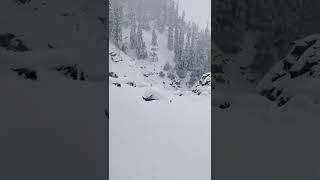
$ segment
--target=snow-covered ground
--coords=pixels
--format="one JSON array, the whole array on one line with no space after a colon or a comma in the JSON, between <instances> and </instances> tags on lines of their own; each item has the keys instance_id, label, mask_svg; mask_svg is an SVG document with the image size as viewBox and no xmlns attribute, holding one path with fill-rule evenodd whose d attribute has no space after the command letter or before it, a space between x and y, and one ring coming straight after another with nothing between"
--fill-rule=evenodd
<instances>
[{"instance_id":1,"label":"snow-covered ground","mask_svg":"<svg viewBox=\"0 0 320 180\"><path fill-rule=\"evenodd\" d=\"M109 98L110 119L109 124L110 130L109 134L110 144L110 180L125 180L129 179L138 180L161 180L165 179L170 180L192 180L196 179L201 180L209 180L211 176L211 101L210 91L197 96L190 88L182 83L180 88L175 88L170 85L173 81L167 77L167 72L163 70L163 66L168 62L173 65L173 52L168 51L166 45L166 36L158 33L158 51L159 61L150 63L149 59L141 60L136 60L134 51L129 50L128 55L122 52L109 42L109 53L116 54L114 57L115 61L109 60L109 72L115 73L118 77L109 77ZM144 31L144 39L146 43L148 52L150 50L151 36L151 32ZM142 97L151 97L152 101L145 101ZM163 78L159 76L160 71L166 74ZM129 33L127 29L124 34Z\"/></svg>"},{"instance_id":2,"label":"snow-covered ground","mask_svg":"<svg viewBox=\"0 0 320 180\"><path fill-rule=\"evenodd\" d=\"M109 133L110 145L110 179L117 180L135 179L144 180L155 179L153 180L162 179L174 180L181 179L187 180L198 179L202 179L206 180L210 179L211 169L211 133L210 98L191 95L187 96L175 96L171 103L169 99L161 99L158 101L145 101L141 98L145 91L145 88L124 87L120 88L110 84L110 121L109 125L110 129Z\"/></svg>"},{"instance_id":3,"label":"snow-covered ground","mask_svg":"<svg viewBox=\"0 0 320 180\"><path fill-rule=\"evenodd\" d=\"M283 107L280 108L268 100L260 96L251 93L246 95L241 95L234 101L230 108L224 110L212 108L212 123L214 123L214 128L212 129L214 146L214 173L216 179L225 179L229 180L236 179L260 180L279 179L319 179L320 159L319 153L320 148L319 137L319 130L320 126L319 117L319 106L310 105L311 102L302 97L296 100L292 100Z\"/></svg>"}]
</instances>

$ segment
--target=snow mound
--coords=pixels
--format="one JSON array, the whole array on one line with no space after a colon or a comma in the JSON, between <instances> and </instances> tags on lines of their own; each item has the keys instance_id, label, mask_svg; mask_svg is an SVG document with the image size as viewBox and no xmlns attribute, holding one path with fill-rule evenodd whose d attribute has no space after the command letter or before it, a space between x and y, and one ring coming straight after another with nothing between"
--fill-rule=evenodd
<instances>
[{"instance_id":1,"label":"snow mound","mask_svg":"<svg viewBox=\"0 0 320 180\"><path fill-rule=\"evenodd\" d=\"M184 93L180 90L176 90L176 92L175 90L173 94L175 95L182 96Z\"/></svg>"},{"instance_id":2,"label":"snow mound","mask_svg":"<svg viewBox=\"0 0 320 180\"><path fill-rule=\"evenodd\" d=\"M202 94L211 94L211 72L209 72L204 74L203 74L200 80L196 82L192 88L192 92L193 92L199 95Z\"/></svg>"},{"instance_id":3,"label":"snow mound","mask_svg":"<svg viewBox=\"0 0 320 180\"><path fill-rule=\"evenodd\" d=\"M266 97L270 100L276 102L279 107L285 104L293 97L297 94L304 94L313 98L317 99L320 94L318 90L320 86L319 79L320 71L320 64L319 66L320 58L320 34L315 34L306 37L302 39L295 41L293 47L289 52L287 56L274 66L264 77L260 82L257 87L260 94Z\"/></svg>"},{"instance_id":4,"label":"snow mound","mask_svg":"<svg viewBox=\"0 0 320 180\"><path fill-rule=\"evenodd\" d=\"M167 97L164 92L163 93L160 89L156 88L148 88L145 92L143 96L141 97L146 101L151 101L156 100L167 99Z\"/></svg>"}]
</instances>

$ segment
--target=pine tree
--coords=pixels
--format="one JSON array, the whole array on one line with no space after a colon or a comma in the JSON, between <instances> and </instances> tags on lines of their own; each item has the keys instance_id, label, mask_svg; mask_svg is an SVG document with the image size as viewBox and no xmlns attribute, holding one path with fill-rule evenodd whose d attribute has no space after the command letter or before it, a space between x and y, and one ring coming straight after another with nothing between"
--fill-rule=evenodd
<instances>
[{"instance_id":1,"label":"pine tree","mask_svg":"<svg viewBox=\"0 0 320 180\"><path fill-rule=\"evenodd\" d=\"M181 66L184 66L184 62L182 58L184 47L184 32L181 28L179 36L179 45L178 54L178 58L179 62L183 65Z\"/></svg>"},{"instance_id":2,"label":"pine tree","mask_svg":"<svg viewBox=\"0 0 320 180\"><path fill-rule=\"evenodd\" d=\"M191 43L190 40L191 42L191 30L190 32L189 28L187 28L186 39L185 47L183 48L182 53L182 60L184 65L182 66L186 69L188 69L190 62L189 51Z\"/></svg>"},{"instance_id":3,"label":"pine tree","mask_svg":"<svg viewBox=\"0 0 320 180\"><path fill-rule=\"evenodd\" d=\"M148 57L147 49L144 41L142 41L142 45L140 57L142 59L144 59Z\"/></svg>"},{"instance_id":4,"label":"pine tree","mask_svg":"<svg viewBox=\"0 0 320 180\"><path fill-rule=\"evenodd\" d=\"M175 54L177 54L179 49L179 31L177 27L175 28L174 41L174 50ZM177 60L176 57L175 60Z\"/></svg>"},{"instance_id":5,"label":"pine tree","mask_svg":"<svg viewBox=\"0 0 320 180\"><path fill-rule=\"evenodd\" d=\"M195 70L196 64L196 54L195 56L196 51L195 51L197 39L197 27L195 23L193 23L192 26L191 32L192 31L190 39L190 44L188 52L190 53L188 53L189 63L188 62L189 66L188 68L192 71Z\"/></svg>"},{"instance_id":6,"label":"pine tree","mask_svg":"<svg viewBox=\"0 0 320 180\"><path fill-rule=\"evenodd\" d=\"M136 48L136 54L139 60L140 59L144 59L148 56L145 43L143 40L143 37L141 24L139 24L138 27L137 35Z\"/></svg>"},{"instance_id":7,"label":"pine tree","mask_svg":"<svg viewBox=\"0 0 320 180\"><path fill-rule=\"evenodd\" d=\"M137 41L136 43L137 39L136 29L136 25L135 23L131 25L130 36L130 49L135 49L137 46Z\"/></svg>"},{"instance_id":8,"label":"pine tree","mask_svg":"<svg viewBox=\"0 0 320 180\"><path fill-rule=\"evenodd\" d=\"M177 50L175 54L176 66L176 71L177 75L181 78L185 78L187 71L186 66L185 55L184 40L184 33L182 29L181 29L178 36L178 43Z\"/></svg>"},{"instance_id":9,"label":"pine tree","mask_svg":"<svg viewBox=\"0 0 320 180\"><path fill-rule=\"evenodd\" d=\"M137 31L136 46L136 54L138 58L139 60L140 58L142 46L142 40L143 42L142 37L142 29L140 24L139 23Z\"/></svg>"},{"instance_id":10,"label":"pine tree","mask_svg":"<svg viewBox=\"0 0 320 180\"><path fill-rule=\"evenodd\" d=\"M173 45L174 41L173 34L173 30L172 26L169 26L168 29L168 48L169 50L173 50Z\"/></svg>"},{"instance_id":11,"label":"pine tree","mask_svg":"<svg viewBox=\"0 0 320 180\"><path fill-rule=\"evenodd\" d=\"M206 45L205 33L204 32L200 32L199 34L199 38L196 45L196 54L195 54L197 62L196 60L196 63L197 71L199 71L199 74L203 74L204 73L207 59Z\"/></svg>"},{"instance_id":12,"label":"pine tree","mask_svg":"<svg viewBox=\"0 0 320 180\"><path fill-rule=\"evenodd\" d=\"M161 34L164 32L165 26L166 24L167 26L167 6L166 1L162 1L162 4L160 10L160 14L157 19L156 24L157 29L158 29Z\"/></svg>"},{"instance_id":13,"label":"pine tree","mask_svg":"<svg viewBox=\"0 0 320 180\"><path fill-rule=\"evenodd\" d=\"M208 22L205 29L205 36L208 37L209 35L209 27Z\"/></svg>"},{"instance_id":14,"label":"pine tree","mask_svg":"<svg viewBox=\"0 0 320 180\"><path fill-rule=\"evenodd\" d=\"M157 46L158 45L157 42L157 36L155 31L153 28L152 34L152 38L151 45L153 46Z\"/></svg>"},{"instance_id":15,"label":"pine tree","mask_svg":"<svg viewBox=\"0 0 320 180\"><path fill-rule=\"evenodd\" d=\"M176 28L175 37L175 42L174 47L175 51L173 52L175 52L175 56L174 58L175 62L183 64L182 63L182 54L184 43L184 32L181 30L176 30L179 28Z\"/></svg>"},{"instance_id":16,"label":"pine tree","mask_svg":"<svg viewBox=\"0 0 320 180\"><path fill-rule=\"evenodd\" d=\"M168 26L174 26L175 24L175 5L174 1L171 1L169 5L168 14Z\"/></svg>"},{"instance_id":17,"label":"pine tree","mask_svg":"<svg viewBox=\"0 0 320 180\"><path fill-rule=\"evenodd\" d=\"M128 14L129 21L129 25L133 25L136 24L136 17L135 13L133 9L130 9L129 16Z\"/></svg>"},{"instance_id":18,"label":"pine tree","mask_svg":"<svg viewBox=\"0 0 320 180\"><path fill-rule=\"evenodd\" d=\"M173 13L174 18L173 16L174 22L174 24L177 28L180 24L179 17L179 5L177 4L174 9L174 15Z\"/></svg>"},{"instance_id":19,"label":"pine tree","mask_svg":"<svg viewBox=\"0 0 320 180\"><path fill-rule=\"evenodd\" d=\"M118 8L116 8L114 12L115 12L115 18L113 30L113 37L115 41L115 43L119 48L120 46L121 41L122 43L122 26L121 28L122 24L122 8L120 7Z\"/></svg>"},{"instance_id":20,"label":"pine tree","mask_svg":"<svg viewBox=\"0 0 320 180\"><path fill-rule=\"evenodd\" d=\"M111 40L113 36L114 22L114 13L110 0L109 1L109 37Z\"/></svg>"},{"instance_id":21,"label":"pine tree","mask_svg":"<svg viewBox=\"0 0 320 180\"><path fill-rule=\"evenodd\" d=\"M182 12L182 13L180 25L182 29L183 28L184 30L185 26L185 11Z\"/></svg>"},{"instance_id":22,"label":"pine tree","mask_svg":"<svg viewBox=\"0 0 320 180\"><path fill-rule=\"evenodd\" d=\"M143 13L143 2L144 1L140 0L136 8L136 10L137 20L139 24L142 23L144 18L143 15L144 11Z\"/></svg>"}]
</instances>

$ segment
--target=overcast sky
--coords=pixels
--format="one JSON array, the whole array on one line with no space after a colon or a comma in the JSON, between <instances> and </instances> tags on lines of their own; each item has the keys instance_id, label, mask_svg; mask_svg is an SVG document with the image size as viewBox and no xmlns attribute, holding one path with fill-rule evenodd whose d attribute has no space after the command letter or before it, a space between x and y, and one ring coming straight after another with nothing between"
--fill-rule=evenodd
<instances>
[{"instance_id":1,"label":"overcast sky","mask_svg":"<svg viewBox=\"0 0 320 180\"><path fill-rule=\"evenodd\" d=\"M209 24L209 29L211 26L211 0L174 0L179 3L180 14L183 11L181 10L185 10L186 16L186 20L191 20L196 23L201 27L199 28L205 28L207 23Z\"/></svg>"}]
</instances>

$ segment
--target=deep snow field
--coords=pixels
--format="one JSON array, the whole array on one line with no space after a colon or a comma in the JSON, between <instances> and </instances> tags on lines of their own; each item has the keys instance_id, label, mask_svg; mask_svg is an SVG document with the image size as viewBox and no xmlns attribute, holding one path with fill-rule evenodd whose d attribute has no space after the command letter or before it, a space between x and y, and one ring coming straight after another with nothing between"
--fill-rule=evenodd
<instances>
[{"instance_id":1,"label":"deep snow field","mask_svg":"<svg viewBox=\"0 0 320 180\"><path fill-rule=\"evenodd\" d=\"M109 125L110 129L109 134L110 144L110 179L124 180L129 178L132 179L169 179L210 179L211 164L211 140L210 99L206 97L180 96L176 97L171 101L163 99L158 101L145 101L140 97L144 94L145 88L133 88L135 87L119 88L110 84L110 118Z\"/></svg>"},{"instance_id":2,"label":"deep snow field","mask_svg":"<svg viewBox=\"0 0 320 180\"><path fill-rule=\"evenodd\" d=\"M304 97L300 96L288 103L285 107L279 108L264 98L257 95L239 95L238 100L234 102L229 109L222 110L212 107L212 113L213 127L212 132L214 136L213 142L213 150L214 154L213 159L215 168L213 172L216 179L226 179L230 180L240 178L253 180L257 179L261 180L280 179L318 179L320 176L319 169L320 155L319 157L320 145L319 140L320 134L319 130L320 126L319 117L319 105L313 105Z\"/></svg>"}]
</instances>

